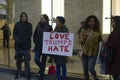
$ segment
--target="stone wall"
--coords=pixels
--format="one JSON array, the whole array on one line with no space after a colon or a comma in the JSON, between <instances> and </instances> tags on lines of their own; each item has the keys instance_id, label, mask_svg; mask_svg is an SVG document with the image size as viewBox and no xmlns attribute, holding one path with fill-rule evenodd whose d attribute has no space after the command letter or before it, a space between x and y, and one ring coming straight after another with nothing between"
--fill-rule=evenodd
<instances>
[{"instance_id":1,"label":"stone wall","mask_svg":"<svg viewBox=\"0 0 120 80\"><path fill-rule=\"evenodd\" d=\"M100 22L102 26L102 0L96 0L98 1L94 0L65 0L65 12L66 24L69 28L70 32L73 32L74 34L74 49L78 49L80 48L80 44L78 42L78 37L77 32L80 27L80 21L86 20L85 19L86 17L90 15L96 15L100 21Z\"/></svg>"}]
</instances>

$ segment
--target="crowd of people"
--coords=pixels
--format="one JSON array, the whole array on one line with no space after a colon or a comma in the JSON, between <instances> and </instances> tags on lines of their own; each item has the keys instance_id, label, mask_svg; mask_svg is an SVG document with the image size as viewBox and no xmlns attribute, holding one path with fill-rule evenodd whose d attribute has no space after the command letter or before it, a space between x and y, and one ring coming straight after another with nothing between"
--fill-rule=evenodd
<instances>
[{"instance_id":1,"label":"crowd of people","mask_svg":"<svg viewBox=\"0 0 120 80\"><path fill-rule=\"evenodd\" d=\"M20 78L22 76L21 63L25 62L25 78L26 76L27 80L31 80L30 67L30 63L31 57L30 53L31 43L32 31L33 33L32 29L32 25L28 20L28 18L27 13L23 12L24 13L21 13L20 17L20 21L16 22L14 28L13 33L13 37L15 41L15 56L17 71L15 76L15 80L16 79ZM46 14L42 14L44 15L41 15L40 19L33 34L33 41L35 45L34 50L35 53L34 60L36 64L39 68L39 69L38 73L40 74L39 79L39 80L43 80L44 78L46 63L47 56L50 56L50 58L54 58L53 57L52 55L42 54L43 36L43 32L64 32L64 33L67 32L68 34L68 28L64 25L65 23L65 18L61 16L56 17L56 26L54 31L53 30L51 25L49 25L49 18ZM57 80L66 80L66 76L67 68L66 70L67 57L65 56L54 56L56 67L56 75ZM62 78L61 75L61 67L62 69Z\"/></svg>"},{"instance_id":2,"label":"crowd of people","mask_svg":"<svg viewBox=\"0 0 120 80\"><path fill-rule=\"evenodd\" d=\"M33 33L32 24L28 21L28 17L26 12L22 12L20 15L20 19L19 21L15 23L13 31L13 37L15 42L14 46L15 50L15 57L17 70L16 72L15 79L21 78L22 74L21 64L24 62L25 66L25 76L27 80L31 80L31 73L30 63L31 57L30 53L31 45L31 39L33 34L33 41L35 45L34 50L34 61L39 68L38 74L39 72L40 76L39 74L39 80L44 80L45 70L46 64L46 60L48 56L52 59L54 59L54 61L56 65L56 79L59 80L66 80L67 67L66 64L68 61L68 60L67 56L55 55L42 54L43 42L43 32L54 32L69 33L69 29L68 28L65 24L65 18L61 16L57 16L56 19L56 26L54 30L53 29L51 25L49 23L49 18L46 14L42 14L38 23ZM111 17L112 21L113 30L110 34L108 38L104 40L102 39L102 35L101 26L98 18L94 15L89 15L85 20L81 22L81 26L77 33L78 35L78 40L81 46L82 53L77 53L80 55L81 55L83 67L83 69L85 80L90 80L89 77L89 71L92 75L94 80L99 80L95 69L96 61L98 54L99 46L99 42L104 42L102 43L108 46L108 47L112 47L114 50L111 61L107 61L105 65L106 65L106 74L112 75L113 79L115 80L119 80L120 70L120 64L119 60L120 54L120 45L119 41L120 37L119 38L120 30L120 16L115 16ZM5 45L5 39L3 43L4 48L5 46L7 47L10 45ZM8 38L9 35L5 35L3 36ZM5 27L6 30L7 23L6 23L4 27ZM4 30L3 26L0 30ZM9 26L8 29L9 31Z\"/></svg>"}]
</instances>

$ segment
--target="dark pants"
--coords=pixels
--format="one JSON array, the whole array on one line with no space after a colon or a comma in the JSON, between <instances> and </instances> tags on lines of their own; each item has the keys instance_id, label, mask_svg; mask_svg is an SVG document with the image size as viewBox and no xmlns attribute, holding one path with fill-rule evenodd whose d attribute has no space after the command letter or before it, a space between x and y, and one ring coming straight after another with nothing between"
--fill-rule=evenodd
<instances>
[{"instance_id":1,"label":"dark pants","mask_svg":"<svg viewBox=\"0 0 120 80\"><path fill-rule=\"evenodd\" d=\"M7 47L8 49L9 45L9 38L3 37L3 47Z\"/></svg>"},{"instance_id":2,"label":"dark pants","mask_svg":"<svg viewBox=\"0 0 120 80\"><path fill-rule=\"evenodd\" d=\"M40 53L42 52L36 51L35 50L35 55L34 60L37 65L40 69L39 73L40 75L40 79L43 79L45 71L46 63L47 55Z\"/></svg>"},{"instance_id":3,"label":"dark pants","mask_svg":"<svg viewBox=\"0 0 120 80\"><path fill-rule=\"evenodd\" d=\"M95 69L96 60L97 56L87 56L83 55L82 58L83 68L84 72L85 80L89 80L89 70L92 75L94 79L94 80L98 80L97 75Z\"/></svg>"},{"instance_id":4,"label":"dark pants","mask_svg":"<svg viewBox=\"0 0 120 80\"><path fill-rule=\"evenodd\" d=\"M25 64L25 73L26 75L30 75L30 58L31 60L30 51L28 50L19 50L17 51L16 52L15 57L17 69L17 73L20 74L21 74L21 63L24 62Z\"/></svg>"},{"instance_id":5,"label":"dark pants","mask_svg":"<svg viewBox=\"0 0 120 80\"><path fill-rule=\"evenodd\" d=\"M120 80L119 75L112 75L113 79L116 80Z\"/></svg>"},{"instance_id":6,"label":"dark pants","mask_svg":"<svg viewBox=\"0 0 120 80\"><path fill-rule=\"evenodd\" d=\"M56 62L56 69L57 73L56 71L57 80L66 80L66 75L67 69L66 68L66 64L57 64ZM61 68L62 70L62 77L61 74Z\"/></svg>"}]
</instances>

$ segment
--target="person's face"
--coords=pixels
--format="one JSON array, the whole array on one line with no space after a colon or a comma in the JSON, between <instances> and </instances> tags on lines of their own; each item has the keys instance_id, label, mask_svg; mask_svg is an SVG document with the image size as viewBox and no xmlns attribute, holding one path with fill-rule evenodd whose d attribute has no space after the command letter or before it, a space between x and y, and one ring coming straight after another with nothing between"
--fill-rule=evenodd
<instances>
[{"instance_id":1,"label":"person's face","mask_svg":"<svg viewBox=\"0 0 120 80\"><path fill-rule=\"evenodd\" d=\"M42 15L40 18L40 22L45 22L46 21L44 17Z\"/></svg>"},{"instance_id":2,"label":"person's face","mask_svg":"<svg viewBox=\"0 0 120 80\"><path fill-rule=\"evenodd\" d=\"M59 28L62 24L56 17L56 26L59 26Z\"/></svg>"},{"instance_id":3,"label":"person's face","mask_svg":"<svg viewBox=\"0 0 120 80\"><path fill-rule=\"evenodd\" d=\"M93 19L92 17L89 21L89 25L92 29L94 27L95 23L94 17Z\"/></svg>"},{"instance_id":4,"label":"person's face","mask_svg":"<svg viewBox=\"0 0 120 80\"><path fill-rule=\"evenodd\" d=\"M23 22L26 21L27 18L25 14L22 14L21 19Z\"/></svg>"},{"instance_id":5,"label":"person's face","mask_svg":"<svg viewBox=\"0 0 120 80\"><path fill-rule=\"evenodd\" d=\"M115 22L113 18L112 20L112 26L114 29L115 26Z\"/></svg>"}]
</instances>

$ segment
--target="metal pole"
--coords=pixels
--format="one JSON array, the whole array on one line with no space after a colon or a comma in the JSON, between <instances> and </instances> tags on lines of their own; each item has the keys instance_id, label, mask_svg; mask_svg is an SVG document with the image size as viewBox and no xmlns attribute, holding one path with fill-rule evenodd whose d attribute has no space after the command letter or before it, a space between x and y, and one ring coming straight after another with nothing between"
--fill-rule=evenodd
<instances>
[{"instance_id":1,"label":"metal pole","mask_svg":"<svg viewBox=\"0 0 120 80\"><path fill-rule=\"evenodd\" d=\"M52 23L53 17L53 0L51 0L51 24L53 28L53 21Z\"/></svg>"},{"instance_id":2,"label":"metal pole","mask_svg":"<svg viewBox=\"0 0 120 80\"><path fill-rule=\"evenodd\" d=\"M110 33L112 30L112 0L111 1L111 14L110 18L111 16L110 21L111 25L110 26ZM112 80L112 76L110 75L109 74L109 79Z\"/></svg>"},{"instance_id":3,"label":"metal pole","mask_svg":"<svg viewBox=\"0 0 120 80\"><path fill-rule=\"evenodd\" d=\"M111 17L110 21L111 25L110 26L112 25L111 21L112 23L112 0L111 1L111 13L110 17ZM112 31L112 27L110 27L110 33Z\"/></svg>"},{"instance_id":4,"label":"metal pole","mask_svg":"<svg viewBox=\"0 0 120 80\"><path fill-rule=\"evenodd\" d=\"M7 6L6 13L8 25L9 27L9 21L10 23L9 18L9 4L10 6L9 1L11 0L6 0ZM10 45L9 41L10 39L8 37L8 67L10 67L10 46L9 43Z\"/></svg>"}]
</instances>

